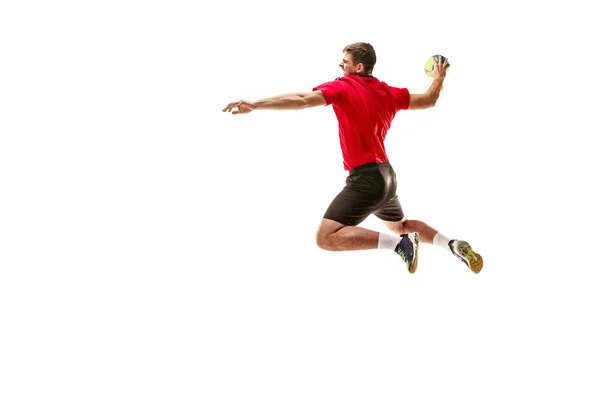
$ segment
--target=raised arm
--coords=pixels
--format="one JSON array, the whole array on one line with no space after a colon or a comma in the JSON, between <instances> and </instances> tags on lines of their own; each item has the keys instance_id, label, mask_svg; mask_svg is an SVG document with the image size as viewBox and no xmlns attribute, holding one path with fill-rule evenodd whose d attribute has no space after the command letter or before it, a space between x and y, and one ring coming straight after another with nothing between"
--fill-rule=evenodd
<instances>
[{"instance_id":1,"label":"raised arm","mask_svg":"<svg viewBox=\"0 0 600 400\"><path fill-rule=\"evenodd\" d=\"M445 59L443 64L438 60L436 63L432 74L433 80L432 84L426 92L422 94L411 94L410 97L409 110L432 108L436 103L439 97L446 74L446 71L449 67L448 59Z\"/></svg>"},{"instance_id":2,"label":"raised arm","mask_svg":"<svg viewBox=\"0 0 600 400\"><path fill-rule=\"evenodd\" d=\"M318 106L326 105L325 98L321 90L316 91L284 94L256 101L250 101L242 100L230 103L221 111L226 112L232 112L232 114L239 114L248 113L254 110L262 109L281 110L295 110Z\"/></svg>"}]
</instances>

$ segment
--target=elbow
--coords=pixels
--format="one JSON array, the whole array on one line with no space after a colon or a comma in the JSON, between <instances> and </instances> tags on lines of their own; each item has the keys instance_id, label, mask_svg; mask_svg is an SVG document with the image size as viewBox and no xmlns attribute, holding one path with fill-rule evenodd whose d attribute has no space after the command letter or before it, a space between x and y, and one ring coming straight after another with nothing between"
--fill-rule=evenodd
<instances>
[{"instance_id":1,"label":"elbow","mask_svg":"<svg viewBox=\"0 0 600 400\"><path fill-rule=\"evenodd\" d=\"M299 99L299 108L302 109L314 107L316 104L314 97L305 96L301 96Z\"/></svg>"},{"instance_id":2,"label":"elbow","mask_svg":"<svg viewBox=\"0 0 600 400\"><path fill-rule=\"evenodd\" d=\"M302 109L306 107L306 100L303 98L299 96L291 96L286 99L287 100L285 104L285 109L296 110Z\"/></svg>"},{"instance_id":3,"label":"elbow","mask_svg":"<svg viewBox=\"0 0 600 400\"><path fill-rule=\"evenodd\" d=\"M311 106L309 101L305 98L299 98L298 104L298 108L301 109L309 108Z\"/></svg>"},{"instance_id":4,"label":"elbow","mask_svg":"<svg viewBox=\"0 0 600 400\"><path fill-rule=\"evenodd\" d=\"M429 107L434 107L436 104L438 100L439 96L439 94L437 94L433 93L429 98Z\"/></svg>"}]
</instances>

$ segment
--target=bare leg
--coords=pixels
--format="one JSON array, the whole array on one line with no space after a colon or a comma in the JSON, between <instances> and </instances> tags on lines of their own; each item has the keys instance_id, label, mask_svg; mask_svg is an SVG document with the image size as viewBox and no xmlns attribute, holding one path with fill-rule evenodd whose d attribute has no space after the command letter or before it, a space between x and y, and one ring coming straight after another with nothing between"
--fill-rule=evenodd
<instances>
[{"instance_id":1,"label":"bare leg","mask_svg":"<svg viewBox=\"0 0 600 400\"><path fill-rule=\"evenodd\" d=\"M329 219L323 219L318 229L316 236L317 245L324 250L334 251L357 250L376 249L378 246L379 236L379 232L359 227L351 226L347 226Z\"/></svg>"},{"instance_id":2,"label":"bare leg","mask_svg":"<svg viewBox=\"0 0 600 400\"><path fill-rule=\"evenodd\" d=\"M433 244L433 239L437 233L437 231L428 225L421 221L415 220L407 220L406 218L401 221L394 222L384 221L385 225L392 231L398 234L402 234L415 232L419 232L419 241L423 243Z\"/></svg>"}]
</instances>

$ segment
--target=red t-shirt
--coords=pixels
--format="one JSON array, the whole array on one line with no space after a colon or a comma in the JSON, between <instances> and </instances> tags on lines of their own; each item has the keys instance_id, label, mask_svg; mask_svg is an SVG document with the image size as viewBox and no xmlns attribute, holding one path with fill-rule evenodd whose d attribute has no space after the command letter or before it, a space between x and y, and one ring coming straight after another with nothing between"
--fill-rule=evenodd
<instances>
[{"instance_id":1,"label":"red t-shirt","mask_svg":"<svg viewBox=\"0 0 600 400\"><path fill-rule=\"evenodd\" d=\"M321 84L312 90L321 90L328 105L332 104L339 123L339 135L345 170L350 170L364 164L372 162L387 162L388 158L385 149L384 140L397 111L408 108L410 100L409 91L405 88L398 88L390 86L374 77L361 77L354 75L346 75L333 81Z\"/></svg>"}]
</instances>

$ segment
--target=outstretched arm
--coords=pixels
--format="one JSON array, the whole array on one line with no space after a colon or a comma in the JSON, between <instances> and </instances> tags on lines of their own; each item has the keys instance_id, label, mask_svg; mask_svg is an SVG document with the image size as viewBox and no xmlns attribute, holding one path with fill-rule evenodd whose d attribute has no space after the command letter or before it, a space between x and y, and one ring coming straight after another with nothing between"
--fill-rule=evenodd
<instances>
[{"instance_id":1,"label":"outstretched arm","mask_svg":"<svg viewBox=\"0 0 600 400\"><path fill-rule=\"evenodd\" d=\"M221 111L226 112L232 112L232 114L239 114L248 113L254 110L260 109L283 110L295 110L318 106L327 105L322 91L318 90L317 91L285 94L256 101L250 101L242 100L230 103Z\"/></svg>"},{"instance_id":2,"label":"outstretched arm","mask_svg":"<svg viewBox=\"0 0 600 400\"><path fill-rule=\"evenodd\" d=\"M449 66L447 58L443 64L438 60L436 63L432 76L434 79L429 89L424 94L410 94L410 103L408 109L412 110L417 109L422 109L434 107L439 97L446 74L446 71Z\"/></svg>"}]
</instances>

